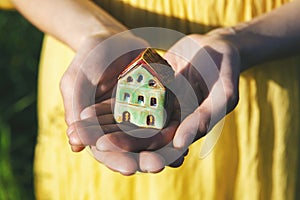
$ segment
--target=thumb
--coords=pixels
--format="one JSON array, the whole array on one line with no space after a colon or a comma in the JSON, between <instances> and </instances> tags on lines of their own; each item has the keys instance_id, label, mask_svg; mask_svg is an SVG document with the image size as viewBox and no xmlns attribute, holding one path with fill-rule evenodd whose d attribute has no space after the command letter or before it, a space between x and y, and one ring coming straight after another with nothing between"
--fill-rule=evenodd
<instances>
[{"instance_id":1,"label":"thumb","mask_svg":"<svg viewBox=\"0 0 300 200\"><path fill-rule=\"evenodd\" d=\"M95 86L94 86L88 81L83 72L78 71L77 73L71 72L70 71L72 70L67 70L60 82L60 87L64 105L65 113L65 119L68 126L69 126L74 122L80 120L80 113L88 106L92 104L92 97L94 97L95 90Z\"/></svg>"},{"instance_id":2,"label":"thumb","mask_svg":"<svg viewBox=\"0 0 300 200\"><path fill-rule=\"evenodd\" d=\"M194 112L184 119L182 123L179 126L175 134L173 142L175 148L183 148L188 146L194 141L205 135L228 113L237 105L238 100L237 95L233 95L236 93L230 92L234 90L229 90L228 88L226 92L223 88L222 83L221 85L219 80L215 85L210 92L208 96Z\"/></svg>"},{"instance_id":3,"label":"thumb","mask_svg":"<svg viewBox=\"0 0 300 200\"><path fill-rule=\"evenodd\" d=\"M207 109L203 109L204 105L198 107L193 113L186 117L183 121L179 126L176 132L173 140L173 144L175 148L186 148L196 140L205 135L208 131L209 126L210 122L210 118L211 114L209 110Z\"/></svg>"},{"instance_id":4,"label":"thumb","mask_svg":"<svg viewBox=\"0 0 300 200\"><path fill-rule=\"evenodd\" d=\"M93 37L90 37L85 40L83 44L79 49L71 63L66 71L63 76L60 82L60 88L63 99L64 106L65 112L65 119L68 126L69 126L74 122L80 120L80 114L83 109L89 105L91 105L91 98L94 97L95 86L93 86L89 80L91 80L87 76L85 72L83 71L82 66L86 61L87 57L96 46L100 42L104 39L103 36L97 36Z\"/></svg>"}]
</instances>

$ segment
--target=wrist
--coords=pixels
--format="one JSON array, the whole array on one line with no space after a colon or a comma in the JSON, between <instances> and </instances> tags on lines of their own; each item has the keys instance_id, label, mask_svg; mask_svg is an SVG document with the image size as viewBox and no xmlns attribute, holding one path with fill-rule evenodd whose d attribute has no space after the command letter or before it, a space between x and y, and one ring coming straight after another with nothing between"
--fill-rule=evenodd
<instances>
[{"instance_id":1,"label":"wrist","mask_svg":"<svg viewBox=\"0 0 300 200\"><path fill-rule=\"evenodd\" d=\"M111 36L116 34L127 30L124 26L118 23L118 22L114 24L104 24L100 21L95 21L93 25L91 25L83 31L79 31L77 36L70 40L70 46L77 52L80 48L83 45L88 41L89 43L93 42L97 43L106 39Z\"/></svg>"},{"instance_id":2,"label":"wrist","mask_svg":"<svg viewBox=\"0 0 300 200\"><path fill-rule=\"evenodd\" d=\"M127 28L122 24L110 15L104 10L91 1L70 1L65 1L69 5L65 5L66 11L61 14L63 16L56 16L57 19L61 19L60 23L56 22L50 30L47 26L47 32L53 35L65 43L75 51L77 52L82 45L90 38L97 36L102 37L108 37L114 34L127 30Z\"/></svg>"},{"instance_id":3,"label":"wrist","mask_svg":"<svg viewBox=\"0 0 300 200\"><path fill-rule=\"evenodd\" d=\"M213 35L228 43L232 46L239 52L240 60L240 70L241 72L258 63L258 56L253 58L252 52L257 52L256 47L259 42L256 37L252 37L252 35L243 31L248 25L248 23L243 23L233 27L225 27L216 29L208 33L208 35Z\"/></svg>"},{"instance_id":4,"label":"wrist","mask_svg":"<svg viewBox=\"0 0 300 200\"><path fill-rule=\"evenodd\" d=\"M147 42L141 38L135 35L130 31L129 30L123 31L115 31L111 30L109 31L104 31L88 35L86 37L82 38L82 40L78 47L78 50L76 50L77 53L83 49L86 50L91 50L101 43L105 40L106 40L110 38L112 39L107 43L104 45L110 45L110 49L118 48L118 46L122 44L126 46L130 45L135 46L139 46L143 49L149 46Z\"/></svg>"}]
</instances>

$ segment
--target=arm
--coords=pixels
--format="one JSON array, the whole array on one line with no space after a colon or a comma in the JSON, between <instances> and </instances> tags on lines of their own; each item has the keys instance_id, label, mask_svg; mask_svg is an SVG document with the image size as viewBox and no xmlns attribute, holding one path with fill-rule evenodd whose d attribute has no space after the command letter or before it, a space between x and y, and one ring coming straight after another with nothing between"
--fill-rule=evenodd
<instances>
[{"instance_id":1,"label":"arm","mask_svg":"<svg viewBox=\"0 0 300 200\"><path fill-rule=\"evenodd\" d=\"M110 134L106 134L99 139L96 144L98 155L104 154L106 152L119 154L123 153L127 153L128 157L126 164L130 163L131 165L122 166L121 164L114 166L115 162L109 162L111 168L120 171L127 166L125 174L132 174L138 169L145 172L157 172L161 170L166 166L175 163L175 166L180 166L183 161L184 153L192 142L207 134L218 121L235 108L238 102L238 88L240 71L247 69L256 64L282 56L296 53L300 51L300 23L296 24L298 20L299 1L295 1L249 22L240 24L231 28L221 28L213 31L205 35L194 34L183 38L176 43L165 55L165 57L177 73L186 78L195 93L204 98L199 100L199 105L195 108L189 108L188 116L176 127L173 143L174 148L167 145L169 140L167 139L159 141L167 141L164 148L153 152L153 148L158 142L154 140L146 142L142 148L138 140L126 140L123 136L127 134L116 136L118 129L111 130ZM139 155L139 162L134 160L134 158L130 159L130 152L145 149ZM178 91L182 91L183 99L189 100L189 93L183 88L184 84L179 84ZM102 156L95 157L102 162ZM181 102L189 107L189 102ZM87 123L87 127L83 127L82 129L88 128L91 124ZM161 134L166 137L173 134ZM81 122L79 127L85 124ZM204 76L207 81L202 80ZM101 112L98 117L101 118ZM159 148L163 145L159 144ZM103 109L98 108L99 111Z\"/></svg>"},{"instance_id":2,"label":"arm","mask_svg":"<svg viewBox=\"0 0 300 200\"><path fill-rule=\"evenodd\" d=\"M91 1L73 0L26 0L28 1L20 0L12 0L15 5L17 10L23 14L29 21L42 31L50 34L70 46L73 50L77 51L81 43L87 38L93 35L99 34L108 35L126 30L124 26L109 15L103 10Z\"/></svg>"},{"instance_id":3,"label":"arm","mask_svg":"<svg viewBox=\"0 0 300 200\"><path fill-rule=\"evenodd\" d=\"M127 30L124 26L91 1L83 0L12 0L16 7L24 16L28 20L43 32L50 34L70 47L76 52L76 55L61 79L60 86L65 109L65 118L68 126L74 122L80 120L80 114L85 107L95 103L95 96L99 98L108 93L113 87L118 75L122 70L122 66L125 66L139 53L133 50L144 48L146 43L129 32L121 34L108 42L102 42L111 36ZM71 146L74 151L81 151L85 146L75 147ZM113 66L108 66L112 58L116 59ZM125 51L126 55L120 54ZM95 92L96 88L98 88L96 95ZM132 52L126 51L128 48ZM102 76L105 70L105 76Z\"/></svg>"},{"instance_id":4,"label":"arm","mask_svg":"<svg viewBox=\"0 0 300 200\"><path fill-rule=\"evenodd\" d=\"M300 17L300 1L296 0L270 12L256 18L248 22L242 23L230 28L223 28L217 29L205 35L193 35L189 36L190 39L184 39L174 46L172 51L178 52L183 51L179 48L190 42L199 44L199 49L206 46L222 55L223 60L217 66L219 70L219 76L207 91L203 93L203 89L197 88L205 97L197 109L186 118L178 128L174 138L174 146L179 148L186 147L194 141L206 134L217 122L234 109L238 102L238 85L240 72L248 69L253 66L267 61L284 57L296 54L300 52L300 25L299 21ZM190 70L188 66L182 65L176 61L172 53L166 55L167 60L180 72L185 72ZM223 101L219 100L212 105L213 100L220 98L212 94L224 94ZM226 112L214 112L211 108L223 107ZM201 66L201 59L195 57L191 60L196 64L199 59L198 65ZM218 58L208 52L212 60L218 63ZM201 77L214 77L214 74L205 73ZM222 88L217 88L218 82L221 82ZM190 77L186 78L191 82L196 82ZM216 116L214 121L210 116ZM198 82L203 81L199 78Z\"/></svg>"},{"instance_id":5,"label":"arm","mask_svg":"<svg viewBox=\"0 0 300 200\"><path fill-rule=\"evenodd\" d=\"M154 151L164 158L160 169L178 159L182 159L182 153L187 149L190 144L207 134L218 121L235 108L239 100L238 92L239 78L240 72L249 68L254 65L270 60L289 55L295 54L300 52L300 1L295 1L279 8L273 11L248 22L239 24L231 28L220 28L205 35L193 34L181 39L165 54L165 57L174 68L177 74L184 76L191 86L196 94L203 95L203 99L199 99L199 106L190 110L189 114L180 124L175 132L173 142L174 148L169 148L167 152ZM157 168L149 162L139 162L140 169L148 169L145 171L156 171ZM97 144L98 149L105 151L115 151L114 146L110 147L109 145L103 146L102 137ZM179 91L188 91L183 88L184 84L177 84L180 85ZM183 92L184 99L190 99L187 92ZM127 146L134 147L137 145L133 143ZM188 105L189 102L182 102L182 105ZM183 150L177 154L177 150ZM151 158L155 158L155 153Z\"/></svg>"},{"instance_id":6,"label":"arm","mask_svg":"<svg viewBox=\"0 0 300 200\"><path fill-rule=\"evenodd\" d=\"M224 39L227 40L237 47L241 58L241 69L242 71L247 69L254 65L270 60L275 59L289 55L292 55L300 52L300 25L299 21L300 17L300 0L296 0L283 6L248 22L242 23L228 29L226 28L220 31L225 33Z\"/></svg>"}]
</instances>

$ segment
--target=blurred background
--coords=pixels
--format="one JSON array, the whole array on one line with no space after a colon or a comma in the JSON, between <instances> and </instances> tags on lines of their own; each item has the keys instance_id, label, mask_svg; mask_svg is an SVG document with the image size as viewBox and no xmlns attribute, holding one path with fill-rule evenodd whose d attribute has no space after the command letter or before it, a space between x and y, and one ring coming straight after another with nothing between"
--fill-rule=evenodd
<instances>
[{"instance_id":1,"label":"blurred background","mask_svg":"<svg viewBox=\"0 0 300 200\"><path fill-rule=\"evenodd\" d=\"M0 200L13 199L34 199L33 187L33 163L34 149L37 133L37 113L36 108L37 86L37 80L39 56L43 34L26 21L22 16L15 11L4 10L0 10L0 108Z\"/></svg>"}]
</instances>

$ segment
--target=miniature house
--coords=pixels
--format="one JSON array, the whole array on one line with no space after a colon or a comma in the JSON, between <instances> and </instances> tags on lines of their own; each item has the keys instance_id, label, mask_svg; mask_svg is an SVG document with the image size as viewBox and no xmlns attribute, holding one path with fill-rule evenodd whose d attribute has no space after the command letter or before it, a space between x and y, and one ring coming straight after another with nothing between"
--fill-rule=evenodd
<instances>
[{"instance_id":1,"label":"miniature house","mask_svg":"<svg viewBox=\"0 0 300 200\"><path fill-rule=\"evenodd\" d=\"M148 48L137 57L134 61L130 63L124 71L120 74L117 85L114 113L114 117L117 123L128 122L140 127L161 129L167 124L171 111L173 99L173 95L169 89L170 84L174 81L174 72L170 65L154 50L150 48Z\"/></svg>"}]
</instances>

